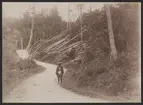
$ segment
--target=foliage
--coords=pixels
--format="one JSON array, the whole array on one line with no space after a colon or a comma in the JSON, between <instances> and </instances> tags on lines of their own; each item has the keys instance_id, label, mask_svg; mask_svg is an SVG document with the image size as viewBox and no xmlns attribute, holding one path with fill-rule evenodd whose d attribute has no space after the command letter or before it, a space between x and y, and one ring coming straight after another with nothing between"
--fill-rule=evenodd
<instances>
[{"instance_id":1,"label":"foliage","mask_svg":"<svg viewBox=\"0 0 143 105\"><path fill-rule=\"evenodd\" d=\"M44 69L35 64L35 62L31 61L28 62L26 61L27 64L23 64L24 69L23 67L22 69L22 66L18 65L20 64L20 59L16 53L17 48L16 47L15 40L21 39L20 38L19 32L18 34L17 31L13 31L11 32L7 32L2 34L6 36L6 39L3 38L3 48L2 53L3 51L2 68L2 74L3 80L2 78L3 82L2 80L3 86L2 84L3 88L3 95L4 97L9 94L9 92L25 79L32 75L43 71ZM21 69L19 68L21 67ZM28 67L29 66L31 67Z\"/></svg>"},{"instance_id":2,"label":"foliage","mask_svg":"<svg viewBox=\"0 0 143 105\"><path fill-rule=\"evenodd\" d=\"M53 10L52 8L49 14L47 13L43 10L41 12L37 13L35 13L34 20L34 34L33 38L34 37L32 41L32 45L37 41L41 39L45 40L49 38L53 37L60 33L61 31L65 30L66 26L66 22L62 20L58 13L57 8L53 8ZM26 11L23 15L23 16L19 21L18 19L15 23L16 25L17 26L13 28L16 28L21 34L23 39L24 39L23 43L24 41L24 47L25 49L27 45L29 40L31 27L31 22L32 18L30 12Z\"/></svg>"},{"instance_id":3,"label":"foliage","mask_svg":"<svg viewBox=\"0 0 143 105\"><path fill-rule=\"evenodd\" d=\"M83 43L77 43L81 41L80 34L81 28L79 18L74 22L71 23L71 28L68 32L62 33L66 28L66 22L61 19L56 8L52 9L48 15L44 10L40 12L35 14L34 32L34 36L32 45L34 45L38 40L42 41L36 45L41 45L37 51L40 54L35 56L36 59L40 59L44 57L43 61L47 61L51 63L58 63L55 61L59 61L63 63L65 67L70 67L70 70L67 72L69 80L73 80L75 82L74 86L76 87L87 88L88 86L94 90L94 91L98 90L104 93L106 89L109 95L116 95L115 91L123 92L126 83L132 83L128 79L133 74L129 71L134 71L130 69L131 63L137 62L138 57L131 53L139 49L138 45L139 33L138 29L139 23L137 18L139 14L138 9L138 4L132 5L134 4L119 4L111 7L111 14L114 34L116 47L117 49L118 57L117 61L114 62L110 60L110 47L107 23L107 19L104 6L101 10L95 10L88 13L84 13L82 16L83 22ZM31 26L31 17L29 12L25 12L22 19L16 21L15 26L19 31L24 39L24 47L26 47L28 42ZM72 52L70 52L70 48L74 48L76 49L73 53L74 56L72 58ZM81 63L84 59L86 65ZM82 46L84 50L81 51ZM79 68L83 66L84 69ZM138 51L134 54L137 55ZM124 57L121 57L122 53ZM78 60L74 62L72 60ZM133 67L137 69L135 65ZM120 87L118 91L117 87ZM64 45L67 41L68 43ZM53 50L48 50L50 48ZM70 39L75 38L72 40ZM66 82L69 83L71 82Z\"/></svg>"},{"instance_id":4,"label":"foliage","mask_svg":"<svg viewBox=\"0 0 143 105\"><path fill-rule=\"evenodd\" d=\"M132 84L134 83L130 80L139 72L138 69L138 53L139 45L138 41L139 37L138 26L139 25L138 20L138 5L133 6L129 4L121 4L117 6L116 7L112 6L111 9L112 18L112 22L114 30L115 42L118 54L118 58L115 62L111 60L110 59L110 47L107 26L107 21L104 8L87 13L83 14L83 22L86 27L88 30L84 35L84 40L88 39L87 43L89 44L87 51L92 54L91 55L90 57L87 56L88 54L85 56L91 59L92 60L91 61L87 59L86 60L87 65L83 64L83 68L77 67L76 70L71 69L65 73L65 78L63 85L64 87L72 90L76 90L80 91L82 89L87 92L81 92L89 94L91 90L93 92L92 93L113 96L117 96L124 93L126 96L128 92L131 93L132 89L135 89ZM74 30L76 29L72 29L74 35ZM73 64L73 68L75 69L74 66ZM94 59L92 59L91 58L93 58L94 55ZM73 86L70 84L74 84ZM78 19L77 22L78 24Z\"/></svg>"}]
</instances>

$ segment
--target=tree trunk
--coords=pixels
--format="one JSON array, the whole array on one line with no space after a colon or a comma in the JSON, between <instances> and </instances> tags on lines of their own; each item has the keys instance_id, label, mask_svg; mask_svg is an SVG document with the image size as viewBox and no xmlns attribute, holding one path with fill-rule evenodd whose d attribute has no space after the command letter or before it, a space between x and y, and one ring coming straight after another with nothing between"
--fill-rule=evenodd
<instances>
[{"instance_id":1,"label":"tree trunk","mask_svg":"<svg viewBox=\"0 0 143 105\"><path fill-rule=\"evenodd\" d=\"M69 22L70 10L70 4L68 4L68 16L67 25L67 29L69 29Z\"/></svg>"},{"instance_id":2,"label":"tree trunk","mask_svg":"<svg viewBox=\"0 0 143 105\"><path fill-rule=\"evenodd\" d=\"M106 12L108 24L109 40L110 42L111 54L111 58L112 56L113 60L116 60L117 58L117 53L115 43L113 31L112 23L110 10L110 6L108 5L106 5Z\"/></svg>"},{"instance_id":3,"label":"tree trunk","mask_svg":"<svg viewBox=\"0 0 143 105\"><path fill-rule=\"evenodd\" d=\"M80 7L80 17L81 29L81 40L83 43L83 37L82 24L82 4Z\"/></svg>"},{"instance_id":4,"label":"tree trunk","mask_svg":"<svg viewBox=\"0 0 143 105\"><path fill-rule=\"evenodd\" d=\"M92 10L91 5L89 5L89 12L93 11Z\"/></svg>"},{"instance_id":5,"label":"tree trunk","mask_svg":"<svg viewBox=\"0 0 143 105\"><path fill-rule=\"evenodd\" d=\"M30 48L32 41L33 34L34 24L34 19L35 7L33 7L33 12L32 16L33 14L32 19L32 23L30 35L30 38L26 49L28 50Z\"/></svg>"},{"instance_id":6,"label":"tree trunk","mask_svg":"<svg viewBox=\"0 0 143 105\"><path fill-rule=\"evenodd\" d=\"M16 45L17 50L18 48L18 41L16 39L16 44L15 42Z\"/></svg>"},{"instance_id":7,"label":"tree trunk","mask_svg":"<svg viewBox=\"0 0 143 105\"><path fill-rule=\"evenodd\" d=\"M23 39L21 37L21 49L23 49Z\"/></svg>"}]
</instances>

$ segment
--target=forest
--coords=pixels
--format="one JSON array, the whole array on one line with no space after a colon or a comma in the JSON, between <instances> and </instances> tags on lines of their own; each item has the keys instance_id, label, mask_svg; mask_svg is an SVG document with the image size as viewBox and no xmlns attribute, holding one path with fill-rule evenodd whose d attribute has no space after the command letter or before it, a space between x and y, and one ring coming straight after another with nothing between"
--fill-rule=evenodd
<instances>
[{"instance_id":1,"label":"forest","mask_svg":"<svg viewBox=\"0 0 143 105\"><path fill-rule=\"evenodd\" d=\"M61 86L74 92L94 97L99 95L101 97L111 98L113 96L122 96L123 100L125 97L130 98L136 94L136 88L138 88L138 83L137 86L133 84L133 79L138 75L139 69L139 42L140 38L139 33L139 4L122 3L122 4L111 5L110 8L105 6L101 9L92 10L79 16L75 22L68 22L63 20L59 14L56 7L52 8L49 13L47 10L42 10L38 13L34 12L33 31L33 35L31 45L28 50L32 59L36 59L47 63L58 64L60 61L64 67L68 69L64 76L63 82ZM13 39L14 41L12 42L16 49L21 49L21 37L23 40L23 47L24 49L28 46L31 33L31 24L32 16L30 11L26 11L20 19L8 18L3 18L3 40L8 40ZM15 56L14 60L8 62L9 65L20 65L17 63L15 63L16 58ZM10 56L9 54L5 54L6 58ZM11 71L3 71L7 73L7 74ZM17 44L15 44L15 40L17 40ZM67 24L69 25L67 28ZM110 25L112 26L110 29ZM9 45L12 46L12 44Z\"/></svg>"}]
</instances>

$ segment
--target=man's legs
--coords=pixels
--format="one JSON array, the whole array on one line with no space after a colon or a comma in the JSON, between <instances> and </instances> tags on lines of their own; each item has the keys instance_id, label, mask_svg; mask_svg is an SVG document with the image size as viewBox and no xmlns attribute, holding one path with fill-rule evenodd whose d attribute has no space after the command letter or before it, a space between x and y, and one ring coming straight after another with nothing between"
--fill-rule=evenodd
<instances>
[{"instance_id":1,"label":"man's legs","mask_svg":"<svg viewBox=\"0 0 143 105\"><path fill-rule=\"evenodd\" d=\"M61 75L61 83L62 81L63 75Z\"/></svg>"},{"instance_id":2,"label":"man's legs","mask_svg":"<svg viewBox=\"0 0 143 105\"><path fill-rule=\"evenodd\" d=\"M59 82L59 76L57 74L58 84Z\"/></svg>"},{"instance_id":3,"label":"man's legs","mask_svg":"<svg viewBox=\"0 0 143 105\"><path fill-rule=\"evenodd\" d=\"M63 75L57 75L58 81L58 83L63 81L62 80Z\"/></svg>"}]
</instances>

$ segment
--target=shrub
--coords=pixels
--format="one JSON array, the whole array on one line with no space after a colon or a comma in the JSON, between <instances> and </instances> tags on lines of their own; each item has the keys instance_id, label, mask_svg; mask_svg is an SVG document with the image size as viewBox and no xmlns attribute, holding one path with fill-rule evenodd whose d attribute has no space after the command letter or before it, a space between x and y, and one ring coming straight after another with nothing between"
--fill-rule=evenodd
<instances>
[{"instance_id":1,"label":"shrub","mask_svg":"<svg viewBox=\"0 0 143 105\"><path fill-rule=\"evenodd\" d=\"M37 66L35 62L36 61L31 60L33 59L28 59L24 60L20 59L19 64L20 69L28 69L35 68Z\"/></svg>"}]
</instances>

